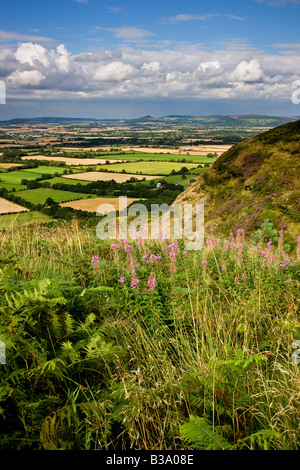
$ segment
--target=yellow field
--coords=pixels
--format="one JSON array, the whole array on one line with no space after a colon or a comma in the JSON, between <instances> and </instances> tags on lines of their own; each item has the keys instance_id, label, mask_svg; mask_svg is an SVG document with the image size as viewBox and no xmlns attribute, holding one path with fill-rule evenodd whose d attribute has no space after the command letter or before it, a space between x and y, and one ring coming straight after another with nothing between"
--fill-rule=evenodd
<instances>
[{"instance_id":1,"label":"yellow field","mask_svg":"<svg viewBox=\"0 0 300 470\"><path fill-rule=\"evenodd\" d=\"M213 153L217 152L218 156L220 155L232 147L232 145L211 145L207 145L195 146L186 146L179 149L167 149L159 148L137 147L131 146L121 148L124 151L133 151L149 153L156 153L160 154L164 153L177 154L188 155L186 154L193 155L206 155L209 153Z\"/></svg>"},{"instance_id":2,"label":"yellow field","mask_svg":"<svg viewBox=\"0 0 300 470\"><path fill-rule=\"evenodd\" d=\"M2 198L0 198L0 214L13 213L21 212L25 211L29 211L28 209L16 204L6 200Z\"/></svg>"},{"instance_id":3,"label":"yellow field","mask_svg":"<svg viewBox=\"0 0 300 470\"><path fill-rule=\"evenodd\" d=\"M147 180L160 178L164 177L157 175L153 176L145 175L126 174L121 173L99 172L88 172L84 173L80 173L69 175L62 175L62 177L72 179L87 181L109 181L113 179L118 183L122 183L128 181L132 177L142 180L145 178Z\"/></svg>"},{"instance_id":4,"label":"yellow field","mask_svg":"<svg viewBox=\"0 0 300 470\"><path fill-rule=\"evenodd\" d=\"M0 169L6 169L14 167L18 167L22 166L22 164L14 163L0 163Z\"/></svg>"},{"instance_id":5,"label":"yellow field","mask_svg":"<svg viewBox=\"0 0 300 470\"><path fill-rule=\"evenodd\" d=\"M166 154L164 153L186 155L188 154L193 155L207 155L208 153L212 153L217 152L218 156L220 155L232 147L232 145L203 145L195 146L191 145L187 145L179 149L169 148L155 148L135 146L123 146L118 149L121 151L133 151L145 153L149 153ZM111 147L109 146L102 146L100 147L94 147L84 148L84 151L110 151ZM64 147L64 150L71 150L75 151L77 150L82 151L83 149L79 147Z\"/></svg>"},{"instance_id":6,"label":"yellow field","mask_svg":"<svg viewBox=\"0 0 300 470\"><path fill-rule=\"evenodd\" d=\"M111 160L107 159L85 158L76 158L64 157L50 156L38 155L34 155L32 156L26 156L20 157L24 160L31 160L38 159L36 160L58 161L65 162L67 166L68 165L73 165L71 166L77 165L81 166L82 165L86 165L91 166L89 165L105 164L108 160L110 163L114 163L119 162L121 163L125 160Z\"/></svg>"},{"instance_id":7,"label":"yellow field","mask_svg":"<svg viewBox=\"0 0 300 470\"><path fill-rule=\"evenodd\" d=\"M119 210L119 198L94 198L92 199L80 200L63 203L60 204L60 206L65 207L70 207L74 209L87 211L92 212L96 212L98 208L101 204L110 204L114 206L116 211ZM137 201L138 199L127 198L127 205L129 205L133 202Z\"/></svg>"}]
</instances>

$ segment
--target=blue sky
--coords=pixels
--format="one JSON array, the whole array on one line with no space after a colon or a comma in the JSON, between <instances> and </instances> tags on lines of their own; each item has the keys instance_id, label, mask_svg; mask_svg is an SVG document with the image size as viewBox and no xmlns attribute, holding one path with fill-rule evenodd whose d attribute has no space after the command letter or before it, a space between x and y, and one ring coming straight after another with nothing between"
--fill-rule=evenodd
<instances>
[{"instance_id":1,"label":"blue sky","mask_svg":"<svg viewBox=\"0 0 300 470\"><path fill-rule=\"evenodd\" d=\"M0 29L0 78L6 87L6 104L0 104L0 120L15 117L50 115L107 118L137 117L147 114L158 116L169 114L265 114L300 115L299 108L291 102L292 82L300 79L300 40L299 36L300 0L214 0L210 2L182 0L144 2L132 0L111 2L103 0L67 0L37 1L3 0L1 6Z\"/></svg>"}]
</instances>

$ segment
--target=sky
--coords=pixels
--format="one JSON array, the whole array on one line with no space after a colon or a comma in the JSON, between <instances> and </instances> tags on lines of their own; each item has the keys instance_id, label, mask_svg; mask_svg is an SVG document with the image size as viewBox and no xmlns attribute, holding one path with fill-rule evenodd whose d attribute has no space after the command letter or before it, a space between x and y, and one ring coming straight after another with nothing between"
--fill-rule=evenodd
<instances>
[{"instance_id":1,"label":"sky","mask_svg":"<svg viewBox=\"0 0 300 470\"><path fill-rule=\"evenodd\" d=\"M300 39L299 34L300 0L213 0L209 2L198 0L152 0L148 2L133 0L108 1L104 0L2 0L0 12L0 120L22 117L57 116L107 119L132 118L150 115L157 117L173 114L192 115L266 114L271 115L300 116L300 105L292 103L293 85L300 88Z\"/></svg>"}]
</instances>

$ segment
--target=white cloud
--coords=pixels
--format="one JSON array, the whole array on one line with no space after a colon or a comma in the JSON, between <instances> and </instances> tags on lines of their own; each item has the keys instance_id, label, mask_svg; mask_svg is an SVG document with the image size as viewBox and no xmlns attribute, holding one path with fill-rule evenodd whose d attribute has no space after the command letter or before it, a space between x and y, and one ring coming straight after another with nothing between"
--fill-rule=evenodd
<instances>
[{"instance_id":1,"label":"white cloud","mask_svg":"<svg viewBox=\"0 0 300 470\"><path fill-rule=\"evenodd\" d=\"M37 70L33 70L29 71L25 70L26 71L15 71L10 77L11 82L12 80L13 85L23 86L32 85L30 86L35 86L40 85L41 81L45 79L45 77L41 72Z\"/></svg>"},{"instance_id":2,"label":"white cloud","mask_svg":"<svg viewBox=\"0 0 300 470\"><path fill-rule=\"evenodd\" d=\"M261 81L263 77L263 72L259 62L256 58L248 62L244 60L238 64L234 71L230 74L230 80L233 82L240 82L249 83L253 82L253 83Z\"/></svg>"},{"instance_id":3,"label":"white cloud","mask_svg":"<svg viewBox=\"0 0 300 470\"><path fill-rule=\"evenodd\" d=\"M102 81L106 82L107 81L118 82L129 78L133 76L135 70L133 66L118 61L112 62L106 65L100 66L96 71L94 76L94 80L98 81Z\"/></svg>"},{"instance_id":4,"label":"white cloud","mask_svg":"<svg viewBox=\"0 0 300 470\"><path fill-rule=\"evenodd\" d=\"M42 65L47 68L50 64L49 55L48 51L42 46L38 44L28 43L24 43L19 46L16 52L15 56L18 61L22 64L28 64L32 66Z\"/></svg>"},{"instance_id":5,"label":"white cloud","mask_svg":"<svg viewBox=\"0 0 300 470\"><path fill-rule=\"evenodd\" d=\"M67 97L104 97L113 96L117 98L127 97L136 98L180 97L185 98L244 98L271 97L273 92L274 99L290 99L292 81L300 78L300 63L297 50L287 50L285 54L270 54L262 53L250 47L234 44L209 52L200 47L183 45L177 49L145 49L134 47L125 47L121 49L73 54L62 44L55 48L47 48L39 44L28 42L19 45L15 52L13 48L0 47L0 76L7 84L8 96L19 96L23 94L36 98L41 96L60 99Z\"/></svg>"},{"instance_id":6,"label":"white cloud","mask_svg":"<svg viewBox=\"0 0 300 470\"><path fill-rule=\"evenodd\" d=\"M220 62L216 60L217 61L205 62L201 63L198 67L198 70L201 71L205 72L208 70L216 70L220 68L221 67Z\"/></svg>"},{"instance_id":7,"label":"white cloud","mask_svg":"<svg viewBox=\"0 0 300 470\"><path fill-rule=\"evenodd\" d=\"M142 70L146 70L150 72L158 72L160 69L160 63L157 61L151 61L153 62L145 63L143 64L141 68Z\"/></svg>"},{"instance_id":8,"label":"white cloud","mask_svg":"<svg viewBox=\"0 0 300 470\"><path fill-rule=\"evenodd\" d=\"M57 56L56 60L57 66L59 71L63 73L67 73L70 71L71 63L71 55L67 50L64 45L59 45L57 48Z\"/></svg>"}]
</instances>

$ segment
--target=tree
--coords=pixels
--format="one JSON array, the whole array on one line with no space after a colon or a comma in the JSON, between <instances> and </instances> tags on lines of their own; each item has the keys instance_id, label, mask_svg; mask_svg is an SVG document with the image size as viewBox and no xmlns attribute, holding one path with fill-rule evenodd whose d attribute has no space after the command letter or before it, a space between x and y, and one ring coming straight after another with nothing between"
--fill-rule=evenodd
<instances>
[{"instance_id":1,"label":"tree","mask_svg":"<svg viewBox=\"0 0 300 470\"><path fill-rule=\"evenodd\" d=\"M48 197L45 202L46 207L47 206L51 206L58 203L55 202L57 201L55 201L50 197Z\"/></svg>"}]
</instances>

